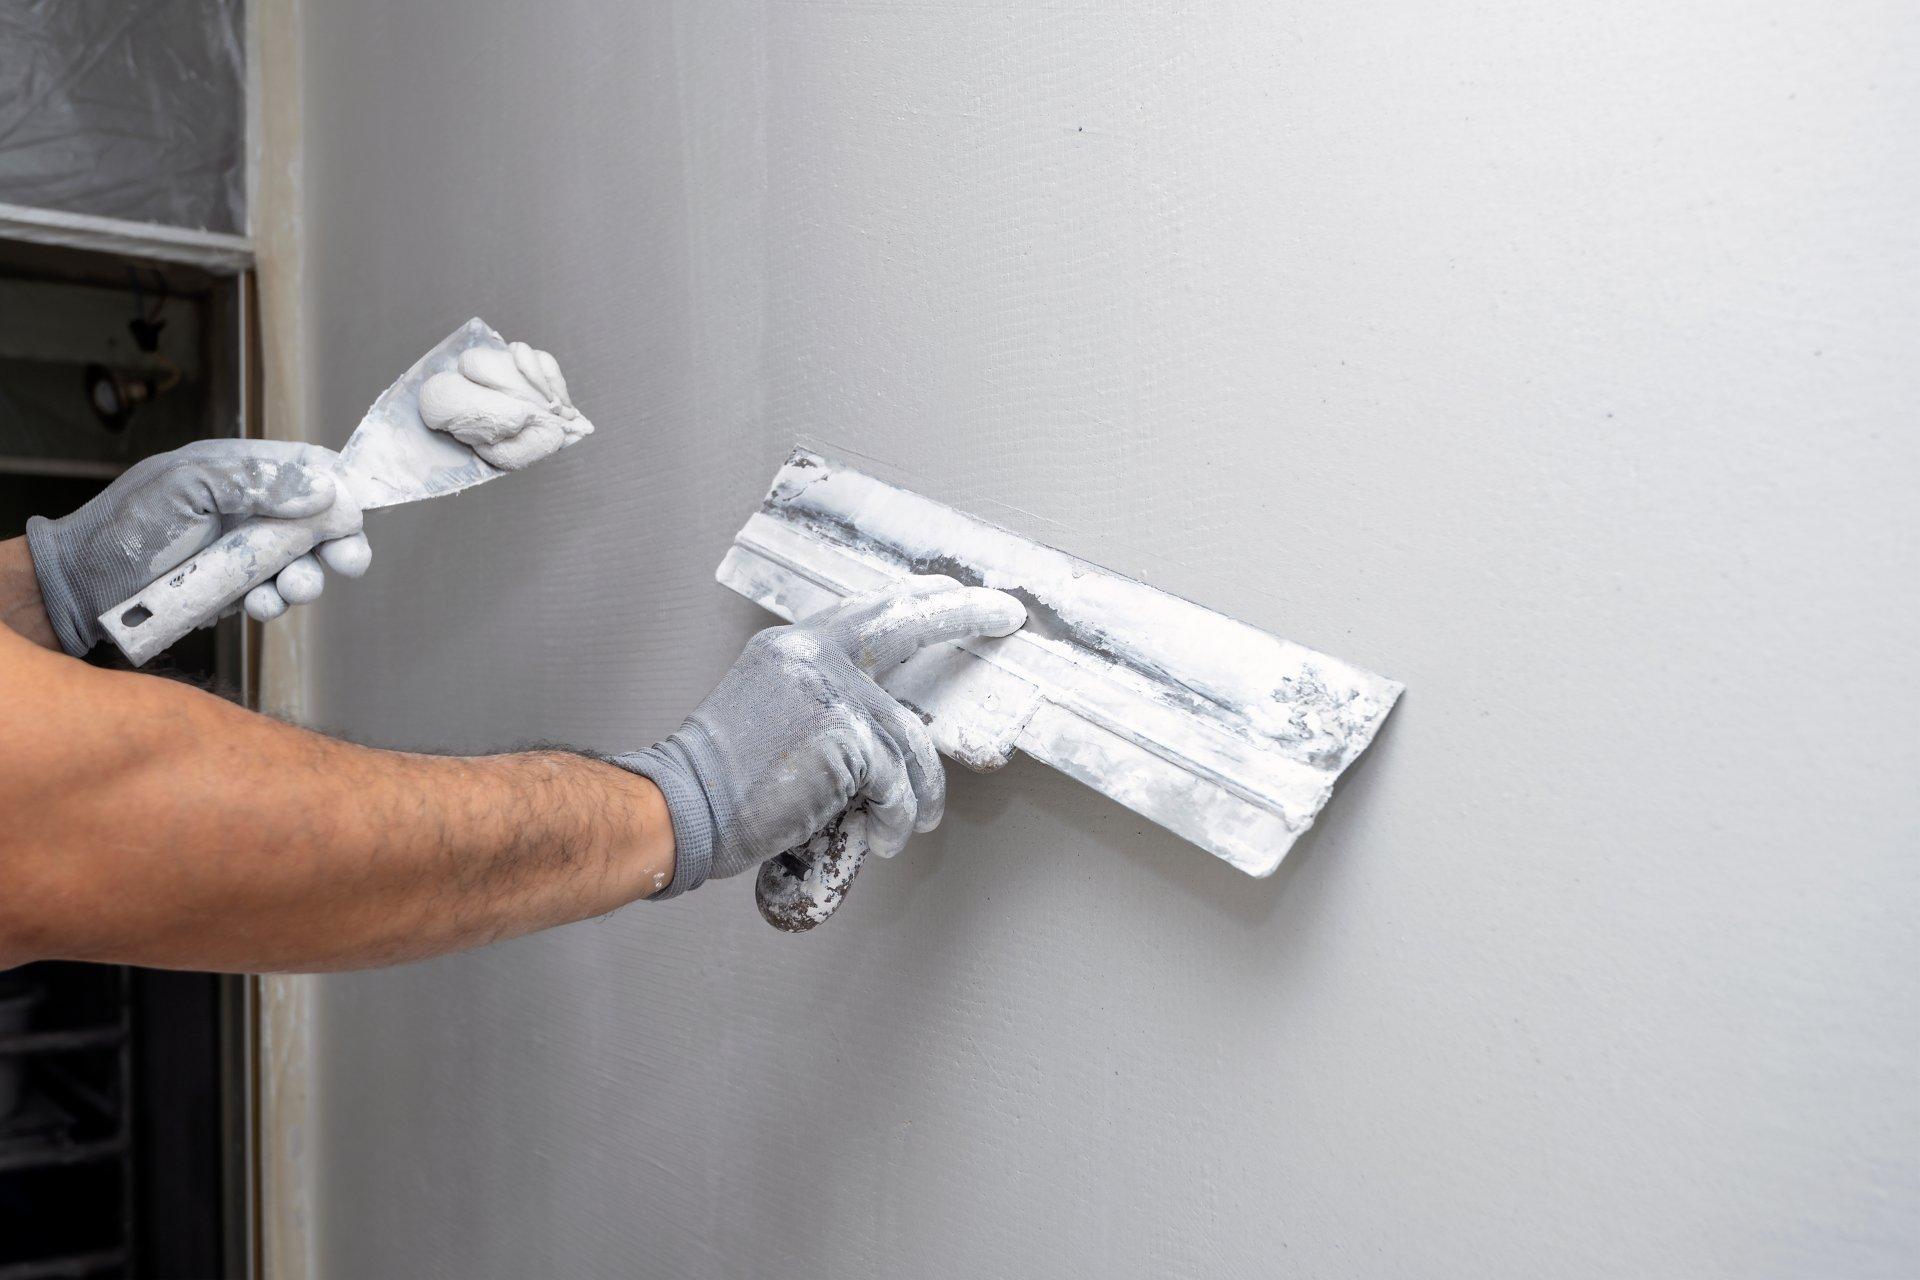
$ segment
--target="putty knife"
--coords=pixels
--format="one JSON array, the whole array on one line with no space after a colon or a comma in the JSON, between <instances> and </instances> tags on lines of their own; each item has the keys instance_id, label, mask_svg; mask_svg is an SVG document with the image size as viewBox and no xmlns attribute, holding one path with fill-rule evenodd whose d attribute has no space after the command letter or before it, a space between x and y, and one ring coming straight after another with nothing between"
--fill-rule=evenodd
<instances>
[{"instance_id":1,"label":"putty knife","mask_svg":"<svg viewBox=\"0 0 1920 1280\"><path fill-rule=\"evenodd\" d=\"M980 772L1000 768L1019 749L1127 806L1253 876L1269 876L1329 800L1335 780L1369 744L1403 688L1400 684L1024 538L801 449L781 469L759 511L747 520L717 571L718 581L791 621L911 574L936 573L1010 592L1028 607L1027 626L1008 637L937 645L876 678L921 716L942 753ZM762 867L756 891L763 915L784 930L810 929L836 910L866 854L857 823L844 822Z\"/></svg>"},{"instance_id":2,"label":"putty knife","mask_svg":"<svg viewBox=\"0 0 1920 1280\"><path fill-rule=\"evenodd\" d=\"M435 346L375 400L341 452L341 468L347 489L363 510L455 493L505 474L449 435L429 429L421 419L418 402L420 388L433 374L454 369L460 353L476 346L507 350L508 344L479 318L471 319ZM138 667L196 627L206 623L322 541L324 516L306 520L248 520L99 618L104 629L131 662Z\"/></svg>"}]
</instances>

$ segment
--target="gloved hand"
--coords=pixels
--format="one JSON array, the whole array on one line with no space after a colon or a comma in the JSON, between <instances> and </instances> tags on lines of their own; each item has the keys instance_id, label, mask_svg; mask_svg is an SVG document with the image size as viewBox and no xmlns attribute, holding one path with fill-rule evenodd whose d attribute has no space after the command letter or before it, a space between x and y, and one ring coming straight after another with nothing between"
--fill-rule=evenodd
<instances>
[{"instance_id":1,"label":"gloved hand","mask_svg":"<svg viewBox=\"0 0 1920 1280\"><path fill-rule=\"evenodd\" d=\"M105 637L97 619L102 613L182 563L246 518L303 519L320 516L324 541L247 595L243 605L251 616L266 621L318 596L324 585L321 564L347 577L359 577L370 564L371 548L361 531L360 508L334 476L339 455L319 446L280 441L225 439L199 442L140 461L80 509L60 519L31 518L26 533L46 612L66 653L82 656Z\"/></svg>"},{"instance_id":2,"label":"gloved hand","mask_svg":"<svg viewBox=\"0 0 1920 1280\"><path fill-rule=\"evenodd\" d=\"M857 803L866 805L869 848L885 857L897 853L912 833L936 827L944 809L945 775L924 724L872 679L929 644L969 637L1007 635L1025 623L1025 607L1004 592L962 586L948 576L911 577L889 591L853 599L797 624L769 629L753 637L728 673L679 730L654 748L613 760L655 781L666 798L677 844L675 877L660 898L686 892L710 877L732 877L801 844Z\"/></svg>"}]
</instances>

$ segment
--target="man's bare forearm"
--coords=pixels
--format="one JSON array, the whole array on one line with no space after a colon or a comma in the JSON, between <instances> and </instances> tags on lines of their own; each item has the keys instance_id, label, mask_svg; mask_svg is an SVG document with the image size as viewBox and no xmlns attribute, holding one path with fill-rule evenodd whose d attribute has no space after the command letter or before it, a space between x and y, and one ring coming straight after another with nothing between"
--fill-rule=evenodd
<instances>
[{"instance_id":1,"label":"man's bare forearm","mask_svg":"<svg viewBox=\"0 0 1920 1280\"><path fill-rule=\"evenodd\" d=\"M0 624L43 648L58 651L60 646L45 609L27 542L23 536L0 542Z\"/></svg>"},{"instance_id":2,"label":"man's bare forearm","mask_svg":"<svg viewBox=\"0 0 1920 1280\"><path fill-rule=\"evenodd\" d=\"M0 831L0 966L29 959L65 958L246 971L338 969L423 958L610 911L665 886L673 875L672 835L665 805L653 784L610 764L554 750L475 758L448 758L361 748L273 721L176 682L93 669L0 634L0 731L5 745L7 830Z\"/></svg>"}]
</instances>

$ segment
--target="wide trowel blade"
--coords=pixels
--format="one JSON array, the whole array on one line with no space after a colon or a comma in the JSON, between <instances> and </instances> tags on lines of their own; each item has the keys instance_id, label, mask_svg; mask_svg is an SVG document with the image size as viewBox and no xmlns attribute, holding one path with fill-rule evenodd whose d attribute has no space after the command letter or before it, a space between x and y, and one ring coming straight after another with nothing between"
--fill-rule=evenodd
<instances>
[{"instance_id":1,"label":"wide trowel blade","mask_svg":"<svg viewBox=\"0 0 1920 1280\"><path fill-rule=\"evenodd\" d=\"M1403 688L1400 684L1038 543L804 450L795 450L717 570L720 582L791 621L922 572L1014 593L1028 608L1028 623L1012 636L933 646L877 679L919 715L938 749L975 769L994 769L1020 750L1107 795L1254 876L1270 874L1327 803L1337 778L1368 746Z\"/></svg>"},{"instance_id":2,"label":"wide trowel blade","mask_svg":"<svg viewBox=\"0 0 1920 1280\"><path fill-rule=\"evenodd\" d=\"M508 345L497 332L477 317L466 322L429 351L375 400L341 453L351 490L362 509L388 506L457 492L505 474L450 436L428 428L420 418L419 395L423 384L435 374L455 369L460 353L477 346L506 350Z\"/></svg>"}]
</instances>

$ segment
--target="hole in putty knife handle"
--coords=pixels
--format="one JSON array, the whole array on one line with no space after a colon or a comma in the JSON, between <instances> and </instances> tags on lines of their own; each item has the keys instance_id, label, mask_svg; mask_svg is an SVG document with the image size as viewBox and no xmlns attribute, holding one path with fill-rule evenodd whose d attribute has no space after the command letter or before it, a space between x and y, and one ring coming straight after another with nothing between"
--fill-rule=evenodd
<instances>
[{"instance_id":1,"label":"hole in putty knife handle","mask_svg":"<svg viewBox=\"0 0 1920 1280\"><path fill-rule=\"evenodd\" d=\"M143 605L136 604L121 614L120 622L124 627L137 627L150 620L153 616L152 612Z\"/></svg>"}]
</instances>

